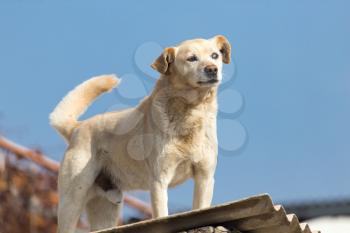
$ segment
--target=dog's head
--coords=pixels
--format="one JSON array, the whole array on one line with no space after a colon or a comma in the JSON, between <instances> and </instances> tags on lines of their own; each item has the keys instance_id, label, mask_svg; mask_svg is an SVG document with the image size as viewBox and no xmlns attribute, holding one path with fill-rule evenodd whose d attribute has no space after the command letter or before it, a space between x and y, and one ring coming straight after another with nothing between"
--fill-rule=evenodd
<instances>
[{"instance_id":1,"label":"dog's head","mask_svg":"<svg viewBox=\"0 0 350 233\"><path fill-rule=\"evenodd\" d=\"M170 75L175 78L177 83L188 85L195 88L208 87L212 87L218 85L222 79L222 63L230 64L231 54L231 47L228 41L224 36L219 35L209 39L197 39L185 41L178 46L164 49L163 53L159 56L151 66L156 70L165 76Z\"/></svg>"}]
</instances>

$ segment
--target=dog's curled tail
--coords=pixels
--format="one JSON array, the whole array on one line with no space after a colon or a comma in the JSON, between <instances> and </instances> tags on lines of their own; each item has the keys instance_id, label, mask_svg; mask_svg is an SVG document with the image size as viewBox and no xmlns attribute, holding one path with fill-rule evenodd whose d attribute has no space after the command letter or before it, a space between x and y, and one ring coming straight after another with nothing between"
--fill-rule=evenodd
<instances>
[{"instance_id":1,"label":"dog's curled tail","mask_svg":"<svg viewBox=\"0 0 350 233\"><path fill-rule=\"evenodd\" d=\"M61 101L50 115L50 124L68 141L73 130L78 124L78 118L85 112L87 108L97 97L103 93L111 90L117 86L121 81L114 75L102 75L100 76L94 77L84 82L68 93Z\"/></svg>"}]
</instances>

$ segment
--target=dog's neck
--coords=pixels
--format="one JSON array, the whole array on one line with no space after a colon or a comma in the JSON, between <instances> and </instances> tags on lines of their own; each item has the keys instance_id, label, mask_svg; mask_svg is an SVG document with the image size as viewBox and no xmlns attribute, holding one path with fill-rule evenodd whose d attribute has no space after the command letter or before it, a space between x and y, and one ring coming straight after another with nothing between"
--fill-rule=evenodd
<instances>
[{"instance_id":1,"label":"dog's neck","mask_svg":"<svg viewBox=\"0 0 350 233\"><path fill-rule=\"evenodd\" d=\"M181 138L189 144L192 139L194 140L197 133L203 132L202 129L204 124L210 124L209 121L215 121L215 116L217 112L216 87L208 88L198 88L178 86L171 83L168 76L162 76L158 81L151 95L148 97L140 104L138 108L145 113L146 119L152 119L153 123L157 124L160 129L164 132L171 132L171 135L177 137Z\"/></svg>"},{"instance_id":2,"label":"dog's neck","mask_svg":"<svg viewBox=\"0 0 350 233\"><path fill-rule=\"evenodd\" d=\"M175 82L173 81L175 78L171 76L162 75L157 82L156 86L151 95L152 100L156 102L158 98L167 99L167 101L176 102L186 108L195 108L200 106L207 107L211 106L215 108L217 100L216 97L217 91L217 87L199 87L195 88L187 84Z\"/></svg>"}]
</instances>

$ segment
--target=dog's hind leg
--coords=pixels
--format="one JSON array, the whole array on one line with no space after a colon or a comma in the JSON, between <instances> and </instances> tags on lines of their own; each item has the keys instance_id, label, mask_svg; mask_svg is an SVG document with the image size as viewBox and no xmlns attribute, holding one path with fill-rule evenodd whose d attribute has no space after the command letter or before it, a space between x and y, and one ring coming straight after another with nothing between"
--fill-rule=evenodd
<instances>
[{"instance_id":1,"label":"dog's hind leg","mask_svg":"<svg viewBox=\"0 0 350 233\"><path fill-rule=\"evenodd\" d=\"M94 231L113 227L117 225L118 221L118 217L121 206L121 202L112 202L105 196L97 195L90 200L89 201L86 206L86 210L88 217L88 218L90 225L90 231ZM120 191L120 201L122 198L121 192Z\"/></svg>"},{"instance_id":2,"label":"dog's hind leg","mask_svg":"<svg viewBox=\"0 0 350 233\"><path fill-rule=\"evenodd\" d=\"M65 158L61 166L59 176L59 194L60 198L58 210L58 233L74 233L80 215L87 201L88 192L93 184L98 172L97 163L92 160L90 152L87 150L70 148L65 154Z\"/></svg>"}]
</instances>

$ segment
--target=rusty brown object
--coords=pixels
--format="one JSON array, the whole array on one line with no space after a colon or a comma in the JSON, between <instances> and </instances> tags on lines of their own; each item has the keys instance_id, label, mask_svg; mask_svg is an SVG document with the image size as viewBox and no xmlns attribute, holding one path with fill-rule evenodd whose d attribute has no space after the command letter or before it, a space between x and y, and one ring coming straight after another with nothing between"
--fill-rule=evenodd
<instances>
[{"instance_id":1,"label":"rusty brown object","mask_svg":"<svg viewBox=\"0 0 350 233\"><path fill-rule=\"evenodd\" d=\"M0 137L0 147L11 152L12 153L32 161L38 165L47 169L53 172L57 173L59 169L59 167L58 163L52 160L51 160L42 154L36 151L26 148L15 143L1 136Z\"/></svg>"},{"instance_id":2,"label":"rusty brown object","mask_svg":"<svg viewBox=\"0 0 350 233\"><path fill-rule=\"evenodd\" d=\"M56 222L57 202L57 177L55 173L46 171L38 166L31 166L34 164L31 161L23 159L16 155L8 151L0 150L0 155L2 166L0 173L0 233L7 233L33 232L40 233L55 233L57 226Z\"/></svg>"},{"instance_id":3,"label":"rusty brown object","mask_svg":"<svg viewBox=\"0 0 350 233\"><path fill-rule=\"evenodd\" d=\"M136 209L145 215L146 218L150 218L152 215L151 207L146 203L134 197L130 196L125 196L124 199L124 203L127 205Z\"/></svg>"},{"instance_id":4,"label":"rusty brown object","mask_svg":"<svg viewBox=\"0 0 350 233\"><path fill-rule=\"evenodd\" d=\"M16 155L29 160L42 167L54 173L58 173L59 169L59 164L55 161L50 159L43 154L37 151L21 146L2 136L0 136L0 147ZM129 206L139 211L144 214L147 219L152 215L151 208L148 204L136 198L126 195L124 198L124 203Z\"/></svg>"}]
</instances>

